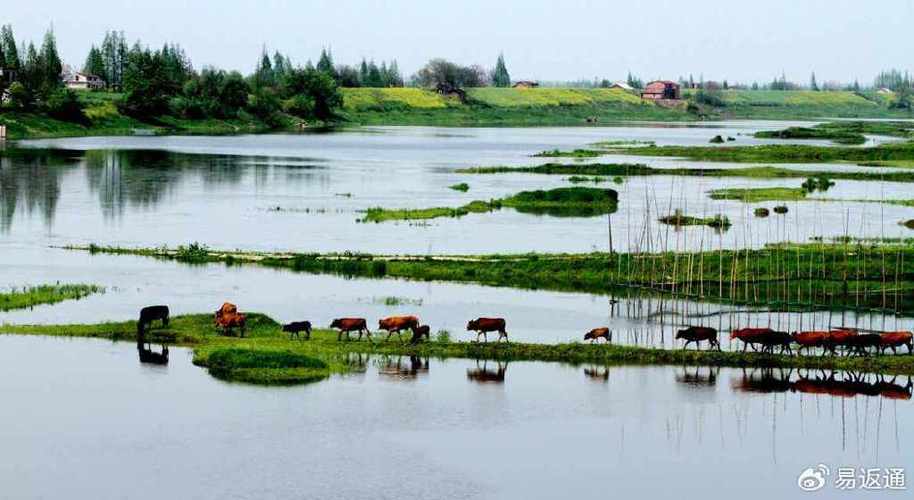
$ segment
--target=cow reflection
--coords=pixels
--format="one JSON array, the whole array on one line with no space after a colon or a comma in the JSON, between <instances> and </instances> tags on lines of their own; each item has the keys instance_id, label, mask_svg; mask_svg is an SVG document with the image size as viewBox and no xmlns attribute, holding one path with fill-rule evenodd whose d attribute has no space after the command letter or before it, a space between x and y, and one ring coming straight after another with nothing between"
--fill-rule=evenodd
<instances>
[{"instance_id":1,"label":"cow reflection","mask_svg":"<svg viewBox=\"0 0 914 500\"><path fill-rule=\"evenodd\" d=\"M744 370L742 378L733 380L733 388L738 391L759 393L788 392L816 395L825 395L842 398L853 398L859 396L906 400L911 399L914 386L911 377L907 377L906 383L902 385L896 381L897 377L886 380L884 376L847 372L840 374L836 372L798 373L797 380L791 380L792 370L788 371L769 368L747 374Z\"/></svg>"},{"instance_id":2,"label":"cow reflection","mask_svg":"<svg viewBox=\"0 0 914 500\"><path fill-rule=\"evenodd\" d=\"M583 368L584 374L588 379L596 382L607 383L609 376L609 367L603 366L591 365L593 366Z\"/></svg>"},{"instance_id":3,"label":"cow reflection","mask_svg":"<svg viewBox=\"0 0 914 500\"><path fill-rule=\"evenodd\" d=\"M793 370L787 370L779 368L762 368L760 369L753 369L748 372L743 368L741 378L732 380L731 385L734 390L739 392L762 393L787 392L791 390L792 386L790 379Z\"/></svg>"},{"instance_id":4,"label":"cow reflection","mask_svg":"<svg viewBox=\"0 0 914 500\"><path fill-rule=\"evenodd\" d=\"M487 360L483 361L481 367L479 360L476 360L476 369L467 369L467 378L472 381L484 384L488 383L499 384L504 383L506 371L508 363L496 362L496 367L494 370L489 368L487 364Z\"/></svg>"},{"instance_id":5,"label":"cow reflection","mask_svg":"<svg viewBox=\"0 0 914 500\"><path fill-rule=\"evenodd\" d=\"M675 374L675 378L676 382L693 388L706 388L716 386L719 372L719 367L707 367L706 372L704 367L699 366L688 367L683 366L680 373Z\"/></svg>"},{"instance_id":6,"label":"cow reflection","mask_svg":"<svg viewBox=\"0 0 914 500\"><path fill-rule=\"evenodd\" d=\"M368 354L360 353L347 353L346 363L349 369L349 373L353 373L364 374L367 370L367 364L370 358Z\"/></svg>"},{"instance_id":7,"label":"cow reflection","mask_svg":"<svg viewBox=\"0 0 914 500\"><path fill-rule=\"evenodd\" d=\"M430 363L429 358L422 359L418 356L412 355L408 359L408 364L404 361L402 356L392 357L384 357L379 364L379 375L405 380L417 379L419 375L423 375L429 373Z\"/></svg>"},{"instance_id":8,"label":"cow reflection","mask_svg":"<svg viewBox=\"0 0 914 500\"><path fill-rule=\"evenodd\" d=\"M167 365L169 361L169 350L167 345L162 345L160 353L152 350L151 345L148 347L140 343L138 346L139 359L141 363L144 363L160 365Z\"/></svg>"}]
</instances>

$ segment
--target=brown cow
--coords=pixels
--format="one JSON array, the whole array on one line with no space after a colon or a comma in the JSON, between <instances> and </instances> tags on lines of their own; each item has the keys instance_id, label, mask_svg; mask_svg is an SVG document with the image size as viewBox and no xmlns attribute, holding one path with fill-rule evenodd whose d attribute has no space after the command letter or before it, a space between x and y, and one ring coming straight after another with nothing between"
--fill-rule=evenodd
<instances>
[{"instance_id":1,"label":"brown cow","mask_svg":"<svg viewBox=\"0 0 914 500\"><path fill-rule=\"evenodd\" d=\"M469 321L467 325L467 331L475 331L477 334L477 343L480 334L483 335L485 341L487 342L487 333L496 331L500 333L497 342L504 338L508 343L508 335L506 331L506 321L502 318L481 318Z\"/></svg>"},{"instance_id":2,"label":"brown cow","mask_svg":"<svg viewBox=\"0 0 914 500\"><path fill-rule=\"evenodd\" d=\"M764 337L775 331L770 328L743 328L741 329L733 330L730 335L731 341L737 339L744 342L743 353L751 344L753 350L757 350L755 344L763 344Z\"/></svg>"},{"instance_id":3,"label":"brown cow","mask_svg":"<svg viewBox=\"0 0 914 500\"><path fill-rule=\"evenodd\" d=\"M834 329L829 332L829 335L825 341L824 346L829 349L834 353L836 353L836 347L849 347L848 341L850 338L858 335L857 330L846 328L840 328L838 329Z\"/></svg>"},{"instance_id":4,"label":"brown cow","mask_svg":"<svg viewBox=\"0 0 914 500\"><path fill-rule=\"evenodd\" d=\"M802 353L803 349L807 349L807 350L818 347L826 347L826 343L831 333L827 331L806 331L804 332L793 332L791 335L793 341L799 345L798 354ZM834 353L833 347L829 349L823 349L822 354L824 356L827 350L831 350L832 353Z\"/></svg>"},{"instance_id":5,"label":"brown cow","mask_svg":"<svg viewBox=\"0 0 914 500\"><path fill-rule=\"evenodd\" d=\"M392 334L396 332L398 334L398 338L402 340L401 334L402 330L409 329L414 332L419 326L419 319L415 316L394 316L379 320L379 330L386 330L388 334L385 340L389 340Z\"/></svg>"},{"instance_id":6,"label":"brown cow","mask_svg":"<svg viewBox=\"0 0 914 500\"><path fill-rule=\"evenodd\" d=\"M223 331L223 335L229 335L232 329L236 327L240 328L240 337L244 336L246 325L246 315L238 312L237 308L234 304L226 302L214 313L214 322L217 326L221 327Z\"/></svg>"},{"instance_id":7,"label":"brown cow","mask_svg":"<svg viewBox=\"0 0 914 500\"><path fill-rule=\"evenodd\" d=\"M898 331L896 332L888 332L880 334L880 340L879 347L881 352L884 353L886 349L891 348L894 354L896 354L896 347L905 346L908 348L908 353L911 354L914 349L914 342L911 341L914 337L910 331Z\"/></svg>"},{"instance_id":8,"label":"brown cow","mask_svg":"<svg viewBox=\"0 0 914 500\"><path fill-rule=\"evenodd\" d=\"M364 333L370 341L371 337L371 333L367 326L367 321L363 318L337 318L332 321L330 328L338 328L338 341L340 341L344 332L345 332L347 341L350 340L350 332L355 331L359 333L359 341L361 340L363 333Z\"/></svg>"},{"instance_id":9,"label":"brown cow","mask_svg":"<svg viewBox=\"0 0 914 500\"><path fill-rule=\"evenodd\" d=\"M716 347L720 351L720 345L718 339L718 333L716 329L710 327L698 326L691 326L677 331L676 339L683 339L686 341L683 346L684 350L692 342L696 342L696 348L700 350L700 341L709 341L709 349Z\"/></svg>"},{"instance_id":10,"label":"brown cow","mask_svg":"<svg viewBox=\"0 0 914 500\"><path fill-rule=\"evenodd\" d=\"M609 344L612 340L612 333L608 327L599 327L592 330L585 334L584 340L591 340L591 344L602 338Z\"/></svg>"}]
</instances>

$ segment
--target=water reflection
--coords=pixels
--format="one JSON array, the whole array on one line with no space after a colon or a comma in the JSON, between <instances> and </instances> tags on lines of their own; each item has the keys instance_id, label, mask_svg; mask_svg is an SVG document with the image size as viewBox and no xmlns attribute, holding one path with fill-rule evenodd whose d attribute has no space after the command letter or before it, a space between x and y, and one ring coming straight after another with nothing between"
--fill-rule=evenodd
<instances>
[{"instance_id":1,"label":"water reflection","mask_svg":"<svg viewBox=\"0 0 914 500\"><path fill-rule=\"evenodd\" d=\"M592 365L583 369L583 373L587 379L596 382L604 383L608 383L609 377L609 367L605 366Z\"/></svg>"},{"instance_id":2,"label":"water reflection","mask_svg":"<svg viewBox=\"0 0 914 500\"><path fill-rule=\"evenodd\" d=\"M430 366L430 362L429 358L423 358L413 355L407 357L401 356L381 356L378 361L378 374L394 380L414 380L429 373Z\"/></svg>"},{"instance_id":3,"label":"water reflection","mask_svg":"<svg viewBox=\"0 0 914 500\"><path fill-rule=\"evenodd\" d=\"M720 371L720 367L710 367L694 366L690 367L684 366L676 373L675 378L676 382L692 389L702 389L715 387L717 383L718 375Z\"/></svg>"},{"instance_id":4,"label":"water reflection","mask_svg":"<svg viewBox=\"0 0 914 500\"><path fill-rule=\"evenodd\" d=\"M5 233L10 230L17 207L25 207L27 215L37 208L43 214L46 227L51 230L61 194L64 174L69 171L65 167L83 167L90 192L96 195L103 215L107 218L123 215L126 210L153 209L175 195L182 183L190 178L199 178L204 191L208 191L241 184L249 175L253 176L253 186L264 186L275 180L284 184L307 182L326 174L317 173L323 168L317 159L263 156L216 154L195 154L143 149L78 151L45 149L11 149L5 151L0 161L0 227Z\"/></svg>"},{"instance_id":5,"label":"water reflection","mask_svg":"<svg viewBox=\"0 0 914 500\"><path fill-rule=\"evenodd\" d=\"M151 345L138 344L137 349L138 349L139 359L141 363L145 363L159 365L168 365L169 361L169 351L168 346L163 344L158 352L154 350Z\"/></svg>"},{"instance_id":6,"label":"water reflection","mask_svg":"<svg viewBox=\"0 0 914 500\"><path fill-rule=\"evenodd\" d=\"M480 365L480 360L476 360L476 369L466 369L467 379L473 382L484 384L503 384L505 381L505 376L508 363L499 361L497 362L492 362L495 366L490 369L488 360L483 360Z\"/></svg>"},{"instance_id":7,"label":"water reflection","mask_svg":"<svg viewBox=\"0 0 914 500\"><path fill-rule=\"evenodd\" d=\"M70 170L66 167L72 167L78 163L69 153L61 151L39 150L34 151L10 149L4 151L0 159L0 232L8 232L12 225L13 218L18 208L23 208L28 216L36 211L40 212L46 226L50 228L53 224L55 213L61 193L61 179Z\"/></svg>"},{"instance_id":8,"label":"water reflection","mask_svg":"<svg viewBox=\"0 0 914 500\"><path fill-rule=\"evenodd\" d=\"M738 392L763 393L795 393L832 396L837 398L876 397L899 400L911 400L913 386L911 377L906 377L904 382L899 382L897 375L889 378L883 375L853 372L813 372L797 370L797 376L793 378L794 370L777 368L762 368L748 371L744 369L741 377L731 380L732 388Z\"/></svg>"}]
</instances>

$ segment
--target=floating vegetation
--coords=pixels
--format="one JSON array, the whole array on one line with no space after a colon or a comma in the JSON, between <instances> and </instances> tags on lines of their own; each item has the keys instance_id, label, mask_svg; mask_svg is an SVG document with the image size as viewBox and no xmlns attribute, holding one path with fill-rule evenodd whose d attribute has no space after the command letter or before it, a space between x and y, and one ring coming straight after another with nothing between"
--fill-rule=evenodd
<instances>
[{"instance_id":1,"label":"floating vegetation","mask_svg":"<svg viewBox=\"0 0 914 500\"><path fill-rule=\"evenodd\" d=\"M656 141L644 140L609 140L607 141L600 141L591 144L592 146L602 148L609 148L643 146L654 146Z\"/></svg>"},{"instance_id":2,"label":"floating vegetation","mask_svg":"<svg viewBox=\"0 0 914 500\"><path fill-rule=\"evenodd\" d=\"M5 311L28 308L45 304L53 304L69 300L78 300L97 293L104 293L104 287L86 284L56 284L50 285L27 286L19 289L15 288L8 292L0 292L0 311Z\"/></svg>"},{"instance_id":3,"label":"floating vegetation","mask_svg":"<svg viewBox=\"0 0 914 500\"><path fill-rule=\"evenodd\" d=\"M811 177L806 180L802 185L802 186L806 191L811 193L817 191L822 192L826 191L835 185L835 183L824 176L820 176L818 177Z\"/></svg>"},{"instance_id":4,"label":"floating vegetation","mask_svg":"<svg viewBox=\"0 0 914 500\"><path fill-rule=\"evenodd\" d=\"M683 214L680 209L676 209L674 214L658 218L659 222L675 226L706 226L718 229L727 229L732 225L728 217L718 214L712 217L696 217Z\"/></svg>"},{"instance_id":5,"label":"floating vegetation","mask_svg":"<svg viewBox=\"0 0 914 500\"><path fill-rule=\"evenodd\" d=\"M460 183L449 186L449 189L462 192L467 192L470 188L469 184L465 183Z\"/></svg>"},{"instance_id":6,"label":"floating vegetation","mask_svg":"<svg viewBox=\"0 0 914 500\"><path fill-rule=\"evenodd\" d=\"M887 172L820 171L796 170L782 167L764 166L737 168L661 168L651 167L644 164L616 163L563 164L557 163L548 163L543 165L524 167L499 166L487 167L474 167L458 169L457 173L476 174L525 173L551 175L589 175L612 176L677 176L770 179L806 179L810 177L845 180L900 182L914 182L914 171ZM714 150L723 150L732 148L715 147Z\"/></svg>"},{"instance_id":7,"label":"floating vegetation","mask_svg":"<svg viewBox=\"0 0 914 500\"><path fill-rule=\"evenodd\" d=\"M545 151L532 155L534 157L545 157L549 158L558 157L583 158L595 158L606 153L602 151L585 149L575 149L571 151L564 151L557 149Z\"/></svg>"},{"instance_id":8,"label":"floating vegetation","mask_svg":"<svg viewBox=\"0 0 914 500\"><path fill-rule=\"evenodd\" d=\"M372 297L372 303L377 304L381 304L387 306L398 306L405 305L420 306L424 303L422 299L413 299L405 297L388 296L386 297Z\"/></svg>"},{"instance_id":9,"label":"floating vegetation","mask_svg":"<svg viewBox=\"0 0 914 500\"><path fill-rule=\"evenodd\" d=\"M565 179L569 182L574 183L600 183L608 181L606 178L598 176L572 176Z\"/></svg>"},{"instance_id":10,"label":"floating vegetation","mask_svg":"<svg viewBox=\"0 0 914 500\"><path fill-rule=\"evenodd\" d=\"M717 189L710 191L709 198L717 200L735 200L750 203L770 201L793 201L806 199L807 194L807 190L803 188L768 187L764 188L729 188Z\"/></svg>"},{"instance_id":11,"label":"floating vegetation","mask_svg":"<svg viewBox=\"0 0 914 500\"><path fill-rule=\"evenodd\" d=\"M847 146L826 146L774 144L751 146L673 146L622 148L612 153L659 157L676 157L699 161L741 162L750 163L818 163L843 161L858 162L898 160L914 160L914 142L892 142L871 147Z\"/></svg>"},{"instance_id":12,"label":"floating vegetation","mask_svg":"<svg viewBox=\"0 0 914 500\"><path fill-rule=\"evenodd\" d=\"M710 143L715 144L721 144L725 142L724 138L720 135L715 136L709 140Z\"/></svg>"},{"instance_id":13,"label":"floating vegetation","mask_svg":"<svg viewBox=\"0 0 914 500\"><path fill-rule=\"evenodd\" d=\"M377 207L368 209L360 222L381 222L393 220L405 220L432 219L442 217L461 217L470 213L484 213L506 207L510 207L520 212L544 215L578 217L585 217L615 212L617 208L618 194L615 190L579 187L567 187L548 190L524 191L507 198L487 201L477 200L460 207L437 207L421 209L388 209Z\"/></svg>"},{"instance_id":14,"label":"floating vegetation","mask_svg":"<svg viewBox=\"0 0 914 500\"><path fill-rule=\"evenodd\" d=\"M778 205L773 208L773 211L777 214L782 215L788 213L789 209L786 205Z\"/></svg>"},{"instance_id":15,"label":"floating vegetation","mask_svg":"<svg viewBox=\"0 0 914 500\"><path fill-rule=\"evenodd\" d=\"M908 219L910 220L903 221L898 224L902 225L908 229L910 229L914 230L914 219Z\"/></svg>"},{"instance_id":16,"label":"floating vegetation","mask_svg":"<svg viewBox=\"0 0 914 500\"><path fill-rule=\"evenodd\" d=\"M773 131L762 131L755 133L756 138L801 139L821 139L830 140L835 143L849 145L864 144L866 140L865 134L883 135L901 137L911 137L911 132L914 127L910 122L847 121L840 121L820 124L813 127L790 127L785 129Z\"/></svg>"},{"instance_id":17,"label":"floating vegetation","mask_svg":"<svg viewBox=\"0 0 914 500\"><path fill-rule=\"evenodd\" d=\"M771 214L770 213L768 209L763 207L759 207L754 209L753 213L756 217L763 218L767 217Z\"/></svg>"}]
</instances>

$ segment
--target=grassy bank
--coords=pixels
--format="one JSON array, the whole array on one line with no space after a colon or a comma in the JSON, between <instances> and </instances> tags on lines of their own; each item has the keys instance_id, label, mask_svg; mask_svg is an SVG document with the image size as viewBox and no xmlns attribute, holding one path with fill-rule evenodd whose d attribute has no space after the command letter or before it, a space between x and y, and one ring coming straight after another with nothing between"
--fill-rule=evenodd
<instances>
[{"instance_id":1,"label":"grassy bank","mask_svg":"<svg viewBox=\"0 0 914 500\"><path fill-rule=\"evenodd\" d=\"M658 221L665 224L676 226L706 226L718 229L728 229L732 225L728 218L719 214L711 217L700 217L688 215L683 213L677 209L673 214L658 218Z\"/></svg>"},{"instance_id":2,"label":"grassy bank","mask_svg":"<svg viewBox=\"0 0 914 500\"><path fill-rule=\"evenodd\" d=\"M492 286L622 295L652 294L687 298L695 300L765 307L775 310L865 310L905 315L914 315L914 246L907 242L846 242L839 243L783 244L754 250L709 250L702 252L684 252L496 255L491 256L387 256L356 254L321 254L229 252L201 248L191 256L174 249L160 248L137 249L93 246L70 248L99 253L139 255L191 263L221 262L229 265L250 264L302 272L372 278L400 278L413 280L475 283Z\"/></svg>"},{"instance_id":3,"label":"grassy bank","mask_svg":"<svg viewBox=\"0 0 914 500\"><path fill-rule=\"evenodd\" d=\"M870 147L832 146L792 145L724 146L685 146L633 147L614 150L620 154L660 157L676 157L699 161L711 161L753 163L804 163L849 162L865 164L877 161L907 161L914 160L914 142L893 142Z\"/></svg>"},{"instance_id":4,"label":"grassy bank","mask_svg":"<svg viewBox=\"0 0 914 500\"><path fill-rule=\"evenodd\" d=\"M460 207L438 207L415 209L389 209L378 207L367 209L361 222L380 222L398 220L424 220L445 217L460 217L472 213L483 213L509 207L521 212L542 215L577 217L585 217L615 212L617 206L618 194L615 190L580 187L571 187L548 190L524 191L507 198L486 201L476 200Z\"/></svg>"},{"instance_id":5,"label":"grassy bank","mask_svg":"<svg viewBox=\"0 0 914 500\"><path fill-rule=\"evenodd\" d=\"M772 131L760 131L755 134L756 138L808 139L829 140L836 143L849 145L858 144L864 144L866 140L865 134L890 136L905 138L911 138L911 132L914 128L914 124L907 122L856 121L842 121L819 124L813 127L789 127L785 129Z\"/></svg>"},{"instance_id":6,"label":"grassy bank","mask_svg":"<svg viewBox=\"0 0 914 500\"><path fill-rule=\"evenodd\" d=\"M45 304L53 304L69 300L78 300L90 295L104 292L104 288L96 285L78 284L48 285L31 286L20 289L14 289L8 292L0 292L0 311L5 311L28 308Z\"/></svg>"},{"instance_id":7,"label":"grassy bank","mask_svg":"<svg viewBox=\"0 0 914 500\"><path fill-rule=\"evenodd\" d=\"M208 314L176 316L168 328L154 330L159 337L176 339L174 343L194 348L194 363L209 370L212 375L229 381L275 385L315 382L335 373L344 373L356 367L350 361L350 354L405 356L443 359L454 358L483 360L559 362L577 364L626 365L702 365L740 367L774 367L848 370L897 374L914 374L914 356L876 356L864 358L771 355L754 353L680 350L579 343L575 342L555 344L454 342L447 340L437 340L413 345L393 339L389 341L337 341L336 332L323 329L314 330L311 341L289 340L274 320L253 312L248 318L256 318L256 333L245 338L221 337ZM106 338L114 340L134 340L135 322L126 322L91 325L1 325L0 333L11 334Z\"/></svg>"},{"instance_id":8,"label":"grassy bank","mask_svg":"<svg viewBox=\"0 0 914 500\"><path fill-rule=\"evenodd\" d=\"M771 201L797 201L806 199L808 191L803 188L773 187L766 188L732 188L716 189L709 192L709 198L717 200L734 200L749 203Z\"/></svg>"}]
</instances>

